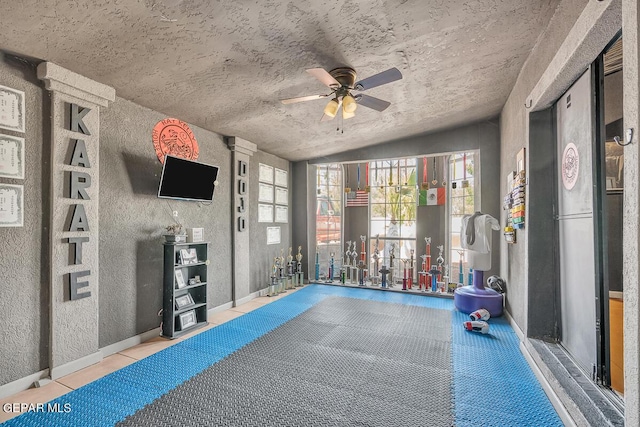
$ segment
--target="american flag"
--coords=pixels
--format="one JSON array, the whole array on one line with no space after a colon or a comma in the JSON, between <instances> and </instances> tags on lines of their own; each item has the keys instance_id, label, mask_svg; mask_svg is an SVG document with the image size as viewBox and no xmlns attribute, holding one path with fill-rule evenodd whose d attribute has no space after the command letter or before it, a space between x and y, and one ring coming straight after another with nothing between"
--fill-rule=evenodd
<instances>
[{"instance_id":1,"label":"american flag","mask_svg":"<svg viewBox=\"0 0 640 427\"><path fill-rule=\"evenodd\" d=\"M369 202L369 193L365 191L359 191L351 192L355 194L347 193L347 197L346 206L349 207L367 207Z\"/></svg>"}]
</instances>

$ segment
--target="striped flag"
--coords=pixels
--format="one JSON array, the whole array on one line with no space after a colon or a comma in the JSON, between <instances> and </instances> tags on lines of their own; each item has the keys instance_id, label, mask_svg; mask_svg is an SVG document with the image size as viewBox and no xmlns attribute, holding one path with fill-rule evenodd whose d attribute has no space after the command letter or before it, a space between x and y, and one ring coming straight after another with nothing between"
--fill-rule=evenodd
<instances>
[{"instance_id":1,"label":"striped flag","mask_svg":"<svg viewBox=\"0 0 640 427\"><path fill-rule=\"evenodd\" d=\"M347 193L347 197L346 204L347 207L367 207L369 202L369 193L365 191L359 191L361 190L350 193Z\"/></svg>"}]
</instances>

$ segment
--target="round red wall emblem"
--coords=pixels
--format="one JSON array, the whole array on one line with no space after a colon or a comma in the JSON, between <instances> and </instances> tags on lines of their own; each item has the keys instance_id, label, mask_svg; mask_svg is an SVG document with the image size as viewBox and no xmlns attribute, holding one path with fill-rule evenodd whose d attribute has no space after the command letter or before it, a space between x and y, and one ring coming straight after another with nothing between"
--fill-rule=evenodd
<instances>
[{"instance_id":1,"label":"round red wall emblem","mask_svg":"<svg viewBox=\"0 0 640 427\"><path fill-rule=\"evenodd\" d=\"M159 122L153 127L152 138L155 150L159 160L163 163L166 154L190 160L196 160L199 154L199 150L197 142L190 128L185 122L172 118L167 118Z\"/></svg>"}]
</instances>

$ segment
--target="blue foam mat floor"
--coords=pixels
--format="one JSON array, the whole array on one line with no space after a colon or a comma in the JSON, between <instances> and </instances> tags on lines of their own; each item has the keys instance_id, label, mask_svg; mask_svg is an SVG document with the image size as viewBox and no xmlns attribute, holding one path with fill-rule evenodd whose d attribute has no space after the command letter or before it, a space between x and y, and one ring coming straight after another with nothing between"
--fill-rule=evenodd
<instances>
[{"instance_id":1,"label":"blue foam mat floor","mask_svg":"<svg viewBox=\"0 0 640 427\"><path fill-rule=\"evenodd\" d=\"M505 318L490 319L490 334L484 335L465 331L461 325L469 316L454 310L453 300L417 295L320 285L309 285L302 289L230 321L203 332L49 402L60 406L61 412L28 412L5 422L1 426L71 426L112 426L218 361L307 310L329 296L355 298L453 311L451 328L452 344L453 401L452 406L456 426L562 426L562 423L520 351L518 338ZM62 408L72 408L66 413ZM178 366L182 369L166 369Z\"/></svg>"}]
</instances>

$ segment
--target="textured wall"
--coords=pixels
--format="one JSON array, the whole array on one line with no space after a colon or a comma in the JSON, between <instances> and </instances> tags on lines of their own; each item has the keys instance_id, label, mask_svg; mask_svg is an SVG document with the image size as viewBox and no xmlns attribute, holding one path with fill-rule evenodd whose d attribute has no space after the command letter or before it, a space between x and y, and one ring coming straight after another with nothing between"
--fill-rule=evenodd
<instances>
[{"instance_id":1,"label":"textured wall","mask_svg":"<svg viewBox=\"0 0 640 427\"><path fill-rule=\"evenodd\" d=\"M624 368L625 396L629 396L625 401L625 426L640 425L640 307L639 303L640 259L638 248L640 241L640 204L640 187L638 183L640 166L639 143L638 133L640 129L640 30L640 8L636 0L623 0L622 19L623 39L624 93L624 127L636 129L633 143L625 148L624 171L625 176L624 209L623 215L624 221L623 245L624 313Z\"/></svg>"},{"instance_id":2,"label":"textured wall","mask_svg":"<svg viewBox=\"0 0 640 427\"><path fill-rule=\"evenodd\" d=\"M0 336L0 386L48 367L49 315L49 188L50 174L49 161L50 153L49 98L40 81L36 77L35 65L0 53L0 85L17 89L25 92L26 119L26 133L22 134L0 129L1 133L25 138L26 179L22 180L0 178L0 182L24 186L24 226L20 228L0 228L0 317L4 329Z\"/></svg>"},{"instance_id":3,"label":"textured wall","mask_svg":"<svg viewBox=\"0 0 640 427\"><path fill-rule=\"evenodd\" d=\"M288 248L292 246L292 253L295 263L295 257L299 243L291 241L291 234L292 210L291 206L292 194L292 185L299 185L293 182L289 162L278 157L262 151L257 151L252 157L249 172L249 185L250 189L249 200L251 206L249 219L250 223L250 287L250 292L255 292L268 286L271 269L275 257L280 255L282 248L286 262L288 254ZM289 204L289 218L287 223L258 223L258 196L259 166L260 162L269 166L287 171ZM267 245L267 227L281 227L281 243L276 245ZM303 248L303 257L308 257ZM274 218L275 216L275 203L274 205Z\"/></svg>"},{"instance_id":4,"label":"textured wall","mask_svg":"<svg viewBox=\"0 0 640 427\"><path fill-rule=\"evenodd\" d=\"M500 194L507 192L506 174L515 169L515 158L520 149L527 146L528 136L527 116L529 111L524 107L530 93L551 61L587 3L587 0L564 0L560 4L539 41L530 54L504 107L500 119L501 132L500 185ZM512 245L501 241L501 276L506 279L508 286L507 308L521 329L526 329L526 317L527 281L525 272L527 260L527 236L529 231L529 227L517 231L518 244ZM501 223L505 223L506 213L502 212ZM529 203L536 203L530 199Z\"/></svg>"},{"instance_id":5,"label":"textured wall","mask_svg":"<svg viewBox=\"0 0 640 427\"><path fill-rule=\"evenodd\" d=\"M161 320L157 315L162 305L162 246L164 227L172 223L172 211L177 209L181 222L187 227L204 227L205 240L211 243L209 250L209 276L216 278L209 283L208 292L209 308L231 301L231 250L230 183L231 153L220 135L191 126L200 148L198 161L220 167L214 201L210 204L156 198L162 167L156 156L151 139L151 132L154 125L165 116L118 97L102 114L100 150L100 280L101 288L99 306L100 319L99 346L103 347L159 326Z\"/></svg>"}]
</instances>

